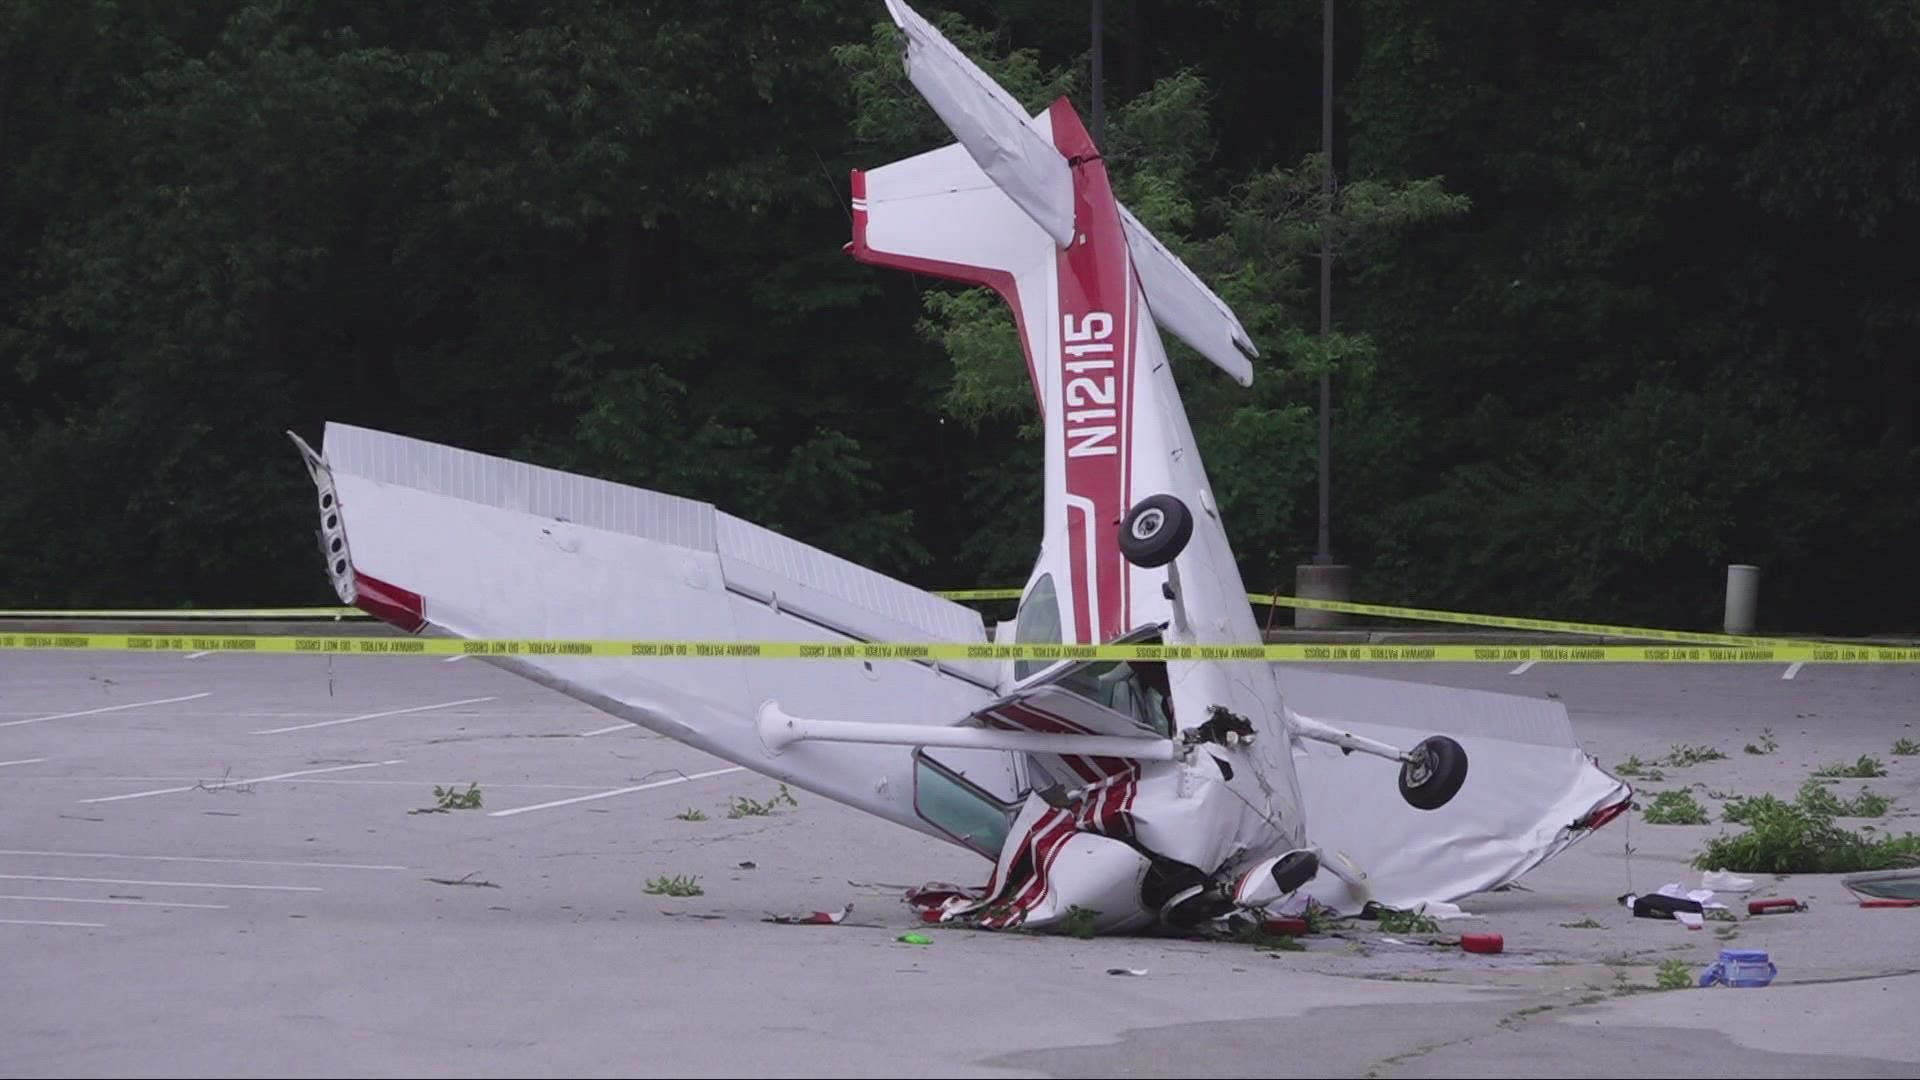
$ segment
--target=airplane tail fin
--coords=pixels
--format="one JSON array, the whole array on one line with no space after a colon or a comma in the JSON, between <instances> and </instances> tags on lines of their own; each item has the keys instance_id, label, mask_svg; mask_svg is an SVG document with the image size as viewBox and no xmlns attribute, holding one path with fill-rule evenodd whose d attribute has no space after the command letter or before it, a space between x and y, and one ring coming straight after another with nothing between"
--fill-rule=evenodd
<instances>
[{"instance_id":1,"label":"airplane tail fin","mask_svg":"<svg viewBox=\"0 0 1920 1080\"><path fill-rule=\"evenodd\" d=\"M1069 159L1059 148L1062 134L1085 142L1084 131L1056 132L1055 107L1029 117L1017 101L902 0L886 0L889 13L908 38L904 61L909 78L957 138L956 144L855 176L855 252L863 261L994 286L1018 313L1023 309L1013 280L1070 245L1087 223L1076 221L1075 171L1082 158ZM1119 207L1122 229L1143 294L1157 324L1244 385L1250 385L1256 348L1234 312L1124 207ZM1023 325L1023 338L1032 370L1036 335Z\"/></svg>"}]
</instances>

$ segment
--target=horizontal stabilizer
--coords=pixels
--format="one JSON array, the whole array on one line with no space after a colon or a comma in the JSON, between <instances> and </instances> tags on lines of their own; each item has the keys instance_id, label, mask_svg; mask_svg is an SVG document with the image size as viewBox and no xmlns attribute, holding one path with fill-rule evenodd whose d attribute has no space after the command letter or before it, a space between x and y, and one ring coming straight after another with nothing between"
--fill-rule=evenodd
<instances>
[{"instance_id":1,"label":"horizontal stabilizer","mask_svg":"<svg viewBox=\"0 0 1920 1080\"><path fill-rule=\"evenodd\" d=\"M1134 267L1155 322L1218 366L1243 386L1251 385L1253 375L1250 359L1259 355L1245 329L1230 308L1123 206L1119 212Z\"/></svg>"}]
</instances>

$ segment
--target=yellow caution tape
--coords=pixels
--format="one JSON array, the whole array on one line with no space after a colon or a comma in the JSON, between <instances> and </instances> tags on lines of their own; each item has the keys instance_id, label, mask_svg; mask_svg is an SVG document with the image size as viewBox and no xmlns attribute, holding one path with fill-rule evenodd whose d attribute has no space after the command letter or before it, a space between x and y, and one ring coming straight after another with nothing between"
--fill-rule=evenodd
<instances>
[{"instance_id":1,"label":"yellow caution tape","mask_svg":"<svg viewBox=\"0 0 1920 1080\"><path fill-rule=\"evenodd\" d=\"M555 639L478 639L395 637L0 634L0 649L156 652L230 652L309 655L590 657L664 659L890 659L920 661L1091 660L1454 662L1488 663L1547 662L1724 663L1920 663L1920 647L1861 645L1791 645L1764 647L1577 645L1463 645L1283 644L1247 645L1102 645L926 643L922 644Z\"/></svg>"},{"instance_id":2,"label":"yellow caution tape","mask_svg":"<svg viewBox=\"0 0 1920 1080\"><path fill-rule=\"evenodd\" d=\"M989 589L947 590L937 591L933 594L948 599L993 600L1019 599L1023 590L1016 588L995 588Z\"/></svg>"},{"instance_id":3,"label":"yellow caution tape","mask_svg":"<svg viewBox=\"0 0 1920 1080\"><path fill-rule=\"evenodd\" d=\"M1493 628L1581 634L1642 640L1748 648L1827 648L1838 643L1777 638L1459 612L1445 610L1303 598L1276 594L1248 593L1250 603L1420 621ZM370 616L354 607L312 607L306 608L154 609L0 609L0 618L133 618L156 619L269 619L286 618L365 619ZM943 590L935 595L958 600L1015 600L1023 594L1018 588Z\"/></svg>"},{"instance_id":4,"label":"yellow caution tape","mask_svg":"<svg viewBox=\"0 0 1920 1080\"><path fill-rule=\"evenodd\" d=\"M1825 646L1833 643L1814 641L1661 629L1568 621L1454 612L1450 611L1250 593L1247 598L1254 603L1420 621L1439 622L1508 629L1519 629L1742 647Z\"/></svg>"}]
</instances>

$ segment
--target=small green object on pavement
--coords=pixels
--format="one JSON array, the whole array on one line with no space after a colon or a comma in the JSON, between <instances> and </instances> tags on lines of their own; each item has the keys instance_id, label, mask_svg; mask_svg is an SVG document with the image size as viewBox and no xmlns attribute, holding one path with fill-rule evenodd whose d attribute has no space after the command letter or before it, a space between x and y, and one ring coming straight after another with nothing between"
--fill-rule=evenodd
<instances>
[{"instance_id":1,"label":"small green object on pavement","mask_svg":"<svg viewBox=\"0 0 1920 1080\"><path fill-rule=\"evenodd\" d=\"M928 945L932 944L932 939L926 935L916 932L908 932L899 936L896 940L905 943L920 945Z\"/></svg>"}]
</instances>

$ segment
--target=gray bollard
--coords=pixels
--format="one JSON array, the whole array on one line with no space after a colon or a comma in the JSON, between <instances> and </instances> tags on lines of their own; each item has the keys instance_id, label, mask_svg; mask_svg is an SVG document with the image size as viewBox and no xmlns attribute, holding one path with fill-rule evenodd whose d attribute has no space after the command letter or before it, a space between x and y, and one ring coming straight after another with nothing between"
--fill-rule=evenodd
<instances>
[{"instance_id":1,"label":"gray bollard","mask_svg":"<svg viewBox=\"0 0 1920 1080\"><path fill-rule=\"evenodd\" d=\"M1743 564L1730 564L1728 568L1725 605L1724 628L1727 634L1748 635L1753 633L1756 623L1757 602L1760 570L1758 566Z\"/></svg>"},{"instance_id":2,"label":"gray bollard","mask_svg":"<svg viewBox=\"0 0 1920 1080\"><path fill-rule=\"evenodd\" d=\"M1339 564L1303 564L1296 567L1296 593L1300 598L1345 601L1350 600L1351 566ZM1305 629L1330 629L1345 626L1349 618L1345 613L1301 608L1295 610L1295 627Z\"/></svg>"}]
</instances>

